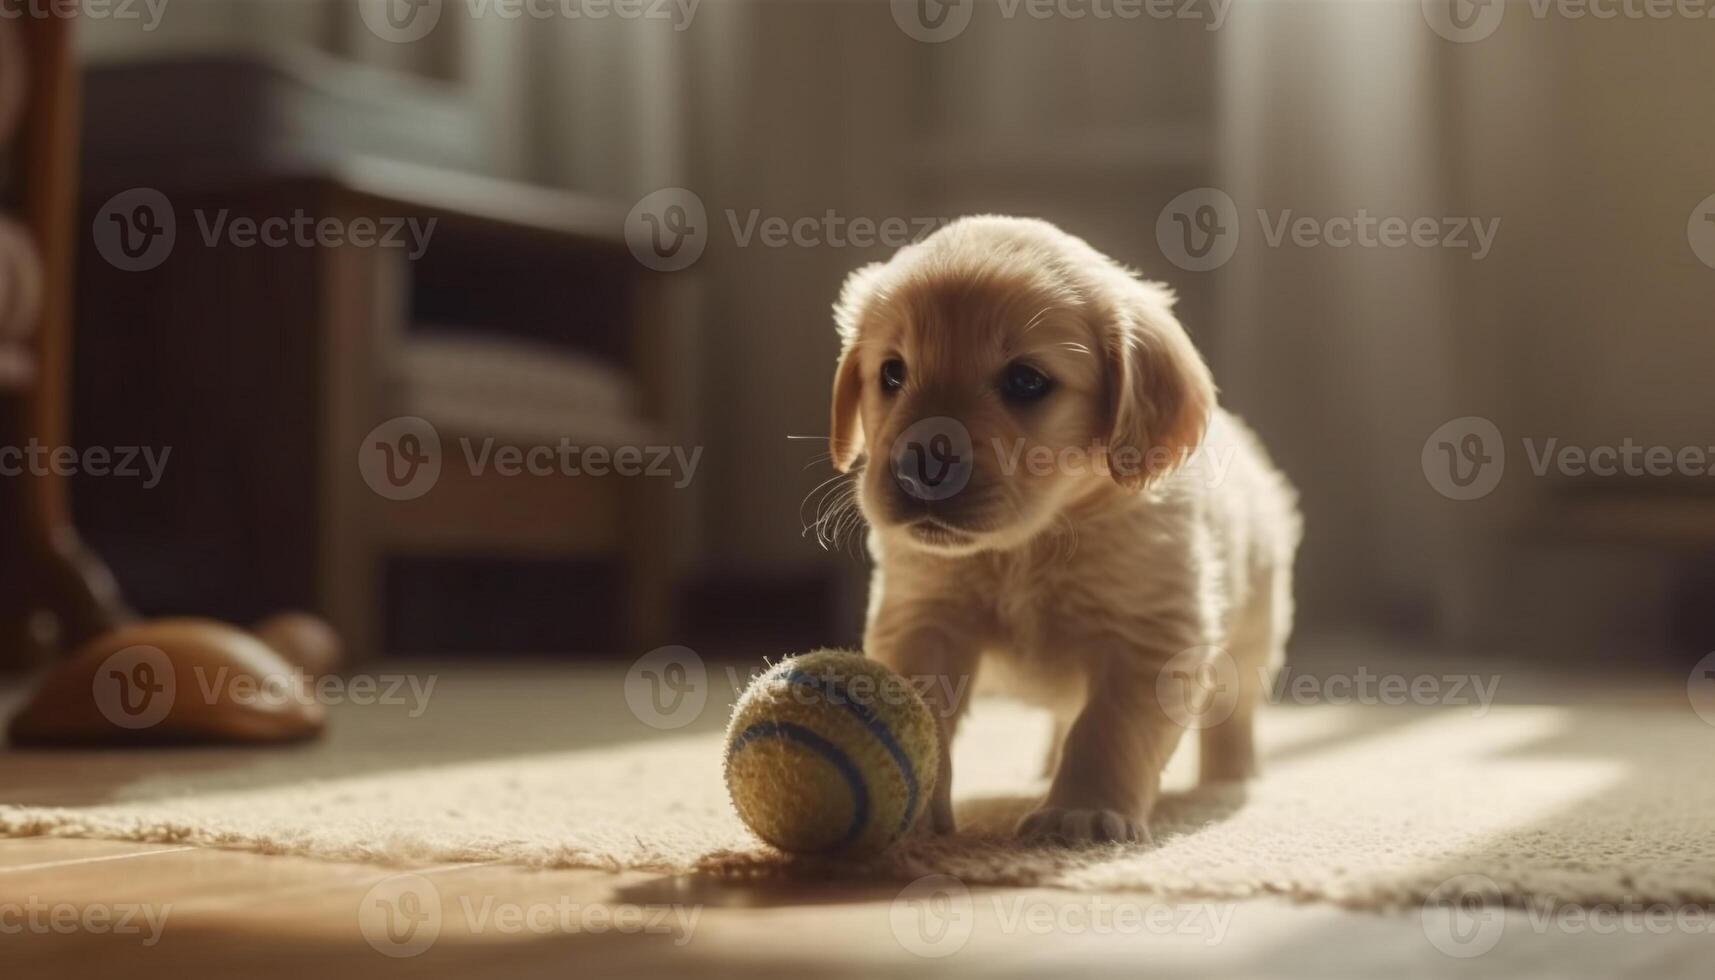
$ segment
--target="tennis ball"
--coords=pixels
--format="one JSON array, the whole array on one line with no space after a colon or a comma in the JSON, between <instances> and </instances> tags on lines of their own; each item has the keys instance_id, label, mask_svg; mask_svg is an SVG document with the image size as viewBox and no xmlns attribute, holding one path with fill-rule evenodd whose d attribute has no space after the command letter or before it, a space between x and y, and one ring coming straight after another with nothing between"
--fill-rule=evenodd
<instances>
[{"instance_id":1,"label":"tennis ball","mask_svg":"<svg viewBox=\"0 0 1715 980\"><path fill-rule=\"evenodd\" d=\"M860 855L877 853L902 836L921 815L933 790L940 759L936 723L926 704L906 680L875 661L848 651L821 650L785 659L754 680L739 699L727 731L725 774L731 800L743 820L762 839L786 852Z\"/></svg>"}]
</instances>

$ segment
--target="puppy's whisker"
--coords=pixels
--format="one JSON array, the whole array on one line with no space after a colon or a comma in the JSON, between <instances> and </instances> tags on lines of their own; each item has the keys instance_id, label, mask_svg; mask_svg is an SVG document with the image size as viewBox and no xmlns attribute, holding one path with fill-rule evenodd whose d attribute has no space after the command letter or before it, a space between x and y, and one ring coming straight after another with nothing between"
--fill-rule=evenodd
<instances>
[{"instance_id":1,"label":"puppy's whisker","mask_svg":"<svg viewBox=\"0 0 1715 980\"><path fill-rule=\"evenodd\" d=\"M842 508L831 532L831 543L844 554L848 549L849 538L847 533L856 520L854 508L847 506Z\"/></svg>"},{"instance_id":2,"label":"puppy's whisker","mask_svg":"<svg viewBox=\"0 0 1715 980\"><path fill-rule=\"evenodd\" d=\"M809 498L824 490L824 488L830 488L842 481L846 480L849 474L835 474L835 475L819 483L806 494L805 502L807 503Z\"/></svg>"},{"instance_id":3,"label":"puppy's whisker","mask_svg":"<svg viewBox=\"0 0 1715 980\"><path fill-rule=\"evenodd\" d=\"M838 529L839 534L849 533L852 554L861 560L865 552L861 533L868 525L860 504L860 497L862 482L862 476L867 467L863 464L853 468L852 479L848 484L849 490L842 498L841 504L845 511L845 517Z\"/></svg>"},{"instance_id":4,"label":"puppy's whisker","mask_svg":"<svg viewBox=\"0 0 1715 980\"><path fill-rule=\"evenodd\" d=\"M844 551L847 532L861 528L864 522L858 502L858 484L853 480L843 488L844 492L830 498L831 502L821 523L822 531L821 538L825 547L834 547Z\"/></svg>"},{"instance_id":5,"label":"puppy's whisker","mask_svg":"<svg viewBox=\"0 0 1715 980\"><path fill-rule=\"evenodd\" d=\"M856 491L856 484L852 474L839 474L823 481L809 491L801 503L799 513L802 536L814 533L817 543L826 550L832 541L828 531L829 522ZM807 520L805 514L806 509L812 510L814 517Z\"/></svg>"},{"instance_id":6,"label":"puppy's whisker","mask_svg":"<svg viewBox=\"0 0 1715 980\"><path fill-rule=\"evenodd\" d=\"M817 522L817 534L818 542L826 551L840 546L840 528L846 518L850 504L849 495L832 501Z\"/></svg>"},{"instance_id":7,"label":"puppy's whisker","mask_svg":"<svg viewBox=\"0 0 1715 980\"><path fill-rule=\"evenodd\" d=\"M855 486L852 492L843 495L829 512L828 521L830 526L825 535L826 543L845 551L846 532L862 525L861 513L856 504Z\"/></svg>"}]
</instances>

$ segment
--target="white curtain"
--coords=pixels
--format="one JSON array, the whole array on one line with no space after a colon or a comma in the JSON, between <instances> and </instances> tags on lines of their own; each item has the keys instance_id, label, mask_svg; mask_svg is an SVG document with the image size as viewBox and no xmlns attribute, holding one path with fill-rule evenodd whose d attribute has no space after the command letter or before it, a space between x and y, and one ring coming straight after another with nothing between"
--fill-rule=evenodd
<instances>
[{"instance_id":1,"label":"white curtain","mask_svg":"<svg viewBox=\"0 0 1715 980\"><path fill-rule=\"evenodd\" d=\"M1457 563L1449 552L1448 509L1426 483L1418 462L1423 441L1442 421L1473 412L1457 395L1450 258L1416 249L1269 246L1264 226L1288 218L1369 215L1432 216L1448 213L1448 148L1436 90L1436 36L1426 28L1416 3L1240 3L1231 15L1223 52L1222 171L1241 216L1240 245L1226 268L1222 303L1224 384L1231 402L1261 430L1303 491L1309 531L1302 561L1301 600L1309 608L1368 610L1415 625L1444 614L1442 583Z\"/></svg>"}]
</instances>

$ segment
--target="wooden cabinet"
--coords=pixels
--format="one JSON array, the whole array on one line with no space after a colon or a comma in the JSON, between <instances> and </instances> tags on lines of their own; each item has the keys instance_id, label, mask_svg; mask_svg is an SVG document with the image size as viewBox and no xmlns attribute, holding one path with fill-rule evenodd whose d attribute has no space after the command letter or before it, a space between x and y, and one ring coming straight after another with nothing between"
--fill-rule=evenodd
<instances>
[{"instance_id":1,"label":"wooden cabinet","mask_svg":"<svg viewBox=\"0 0 1715 980\"><path fill-rule=\"evenodd\" d=\"M357 160L310 177L267 176L155 187L172 202L177 241L161 265L141 274L114 267L93 243L84 252L78 359L78 437L84 444L171 446L171 466L149 492L109 484L80 487L80 514L143 608L192 609L243 622L285 606L314 608L333 621L357 656L422 643L397 621L401 610L455 611L475 630L557 646L647 647L668 628L669 559L663 541L674 529L671 487L656 479L512 477L468 463L469 447L552 444L560 433L598 431L588 440L671 442L660 421L653 275L631 257L622 235L625 211L596 200L393 163ZM427 578L409 568L483 562L583 563L612 589L560 595L521 612L519 606L482 608L481 589L412 597L400 591ZM425 418L438 442L440 472L426 493L396 496L365 481L363 454L396 449L367 443L393 437L401 418ZM600 375L631 395L614 418L585 418L556 391L556 364ZM449 329L469 353L469 372L428 372L419 353ZM230 229L300 216L311 231L281 230L281 245L235 245ZM492 378L492 404L471 405L465 374ZM506 633L507 619L528 615L564 628ZM398 227L397 242L365 244L351 230ZM94 221L119 187L86 194L86 219ZM468 648L501 653L522 643L472 637ZM510 389L504 373L521 358L533 360ZM322 223L350 240L314 234ZM512 424L521 413L539 424Z\"/></svg>"}]
</instances>

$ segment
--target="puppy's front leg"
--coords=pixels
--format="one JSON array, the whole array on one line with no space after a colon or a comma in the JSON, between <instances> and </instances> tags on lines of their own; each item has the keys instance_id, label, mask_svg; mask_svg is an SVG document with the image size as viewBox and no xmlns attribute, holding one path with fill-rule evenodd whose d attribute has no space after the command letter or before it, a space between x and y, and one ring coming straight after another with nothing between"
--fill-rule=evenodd
<instances>
[{"instance_id":1,"label":"puppy's front leg","mask_svg":"<svg viewBox=\"0 0 1715 980\"><path fill-rule=\"evenodd\" d=\"M1088 701L1067 732L1054 778L1045 804L1022 819L1017 830L1021 836L1034 839L1051 838L1070 842L1103 841L1151 843L1147 820L1159 789L1161 771L1185 730L1169 716L1158 699L1155 671L1113 667L1091 681Z\"/></svg>"},{"instance_id":2,"label":"puppy's front leg","mask_svg":"<svg viewBox=\"0 0 1715 980\"><path fill-rule=\"evenodd\" d=\"M897 629L878 623L866 636L866 653L907 679L922 696L936 719L939 745L939 762L934 791L928 809L916 829L951 835L955 829L952 802L952 773L951 746L961 718L968 707L970 689L974 680L978 651L969 643L958 641L942 629Z\"/></svg>"}]
</instances>

